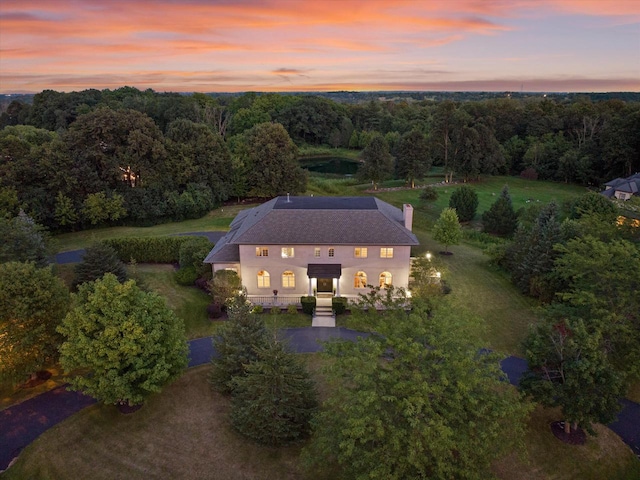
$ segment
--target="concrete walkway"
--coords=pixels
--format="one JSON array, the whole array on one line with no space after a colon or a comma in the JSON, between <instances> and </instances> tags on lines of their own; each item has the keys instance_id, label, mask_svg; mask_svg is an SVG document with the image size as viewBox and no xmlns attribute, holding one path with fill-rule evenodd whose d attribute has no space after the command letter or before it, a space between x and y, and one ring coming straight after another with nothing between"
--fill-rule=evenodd
<instances>
[{"instance_id":1,"label":"concrete walkway","mask_svg":"<svg viewBox=\"0 0 640 480\"><path fill-rule=\"evenodd\" d=\"M97 403L94 399L83 394L66 390L65 385L0 411L0 472L6 469L13 458L42 433L58 423L88 406ZM292 350L298 353L311 353L323 350L321 342L333 339L341 339L354 341L369 334L342 328L303 327L283 329L279 332L282 339L287 339ZM621 399L622 410L618 415L617 420L609 425L633 451L636 455L640 456L640 405L625 399ZM211 337L207 337L189 341L189 368L208 363L215 353ZM526 360L511 356L501 361L501 367L512 384L517 386L522 375L526 369Z\"/></svg>"}]
</instances>

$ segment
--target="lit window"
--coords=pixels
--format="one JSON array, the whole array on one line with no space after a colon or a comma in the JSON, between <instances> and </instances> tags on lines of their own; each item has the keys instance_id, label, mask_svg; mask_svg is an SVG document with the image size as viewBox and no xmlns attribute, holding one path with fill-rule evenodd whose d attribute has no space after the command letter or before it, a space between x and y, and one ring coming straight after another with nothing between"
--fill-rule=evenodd
<instances>
[{"instance_id":1,"label":"lit window","mask_svg":"<svg viewBox=\"0 0 640 480\"><path fill-rule=\"evenodd\" d=\"M261 257L261 256L264 257L268 256L268 248L266 247L256 247L256 256Z\"/></svg>"},{"instance_id":2,"label":"lit window","mask_svg":"<svg viewBox=\"0 0 640 480\"><path fill-rule=\"evenodd\" d=\"M365 288L367 284L367 277L366 273L362 271L358 271L355 276L354 279L354 288Z\"/></svg>"},{"instance_id":3,"label":"lit window","mask_svg":"<svg viewBox=\"0 0 640 480\"><path fill-rule=\"evenodd\" d=\"M391 247L382 247L380 250L380 258L393 258L393 248Z\"/></svg>"},{"instance_id":4,"label":"lit window","mask_svg":"<svg viewBox=\"0 0 640 480\"><path fill-rule=\"evenodd\" d=\"M379 284L381 288L385 288L391 285L392 285L392 276L390 272L382 272L380 275L379 280Z\"/></svg>"},{"instance_id":5,"label":"lit window","mask_svg":"<svg viewBox=\"0 0 640 480\"><path fill-rule=\"evenodd\" d=\"M295 274L291 271L285 271L282 275L282 287L285 288L295 288Z\"/></svg>"},{"instance_id":6,"label":"lit window","mask_svg":"<svg viewBox=\"0 0 640 480\"><path fill-rule=\"evenodd\" d=\"M367 247L356 247L355 250L355 258L367 258L368 254L368 250Z\"/></svg>"},{"instance_id":7,"label":"lit window","mask_svg":"<svg viewBox=\"0 0 640 480\"><path fill-rule=\"evenodd\" d=\"M315 248L314 251L314 257L319 258L320 258L321 254L321 249L319 248Z\"/></svg>"},{"instance_id":8,"label":"lit window","mask_svg":"<svg viewBox=\"0 0 640 480\"><path fill-rule=\"evenodd\" d=\"M328 256L330 257L334 257L335 253L335 249L333 248L329 248L328 251Z\"/></svg>"},{"instance_id":9,"label":"lit window","mask_svg":"<svg viewBox=\"0 0 640 480\"><path fill-rule=\"evenodd\" d=\"M292 247L282 247L281 252L281 257L284 258L293 258L294 256L294 248Z\"/></svg>"},{"instance_id":10,"label":"lit window","mask_svg":"<svg viewBox=\"0 0 640 480\"><path fill-rule=\"evenodd\" d=\"M269 288L270 286L270 275L267 271L263 270L262 270L258 272L257 276L257 280L258 288Z\"/></svg>"}]
</instances>

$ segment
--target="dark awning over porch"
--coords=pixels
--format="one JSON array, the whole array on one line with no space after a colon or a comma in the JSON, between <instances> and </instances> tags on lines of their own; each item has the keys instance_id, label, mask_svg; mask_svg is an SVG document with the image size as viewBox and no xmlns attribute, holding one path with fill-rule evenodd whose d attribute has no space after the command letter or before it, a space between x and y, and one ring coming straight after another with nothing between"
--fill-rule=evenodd
<instances>
[{"instance_id":1,"label":"dark awning over porch","mask_svg":"<svg viewBox=\"0 0 640 480\"><path fill-rule=\"evenodd\" d=\"M341 278L341 264L308 264L308 268L307 273L309 278Z\"/></svg>"}]
</instances>

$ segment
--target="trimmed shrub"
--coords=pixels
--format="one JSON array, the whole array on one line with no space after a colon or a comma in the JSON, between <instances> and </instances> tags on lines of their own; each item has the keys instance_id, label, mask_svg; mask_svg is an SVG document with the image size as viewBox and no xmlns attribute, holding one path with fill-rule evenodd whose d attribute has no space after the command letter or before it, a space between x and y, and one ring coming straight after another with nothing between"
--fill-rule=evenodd
<instances>
[{"instance_id":1,"label":"trimmed shrub","mask_svg":"<svg viewBox=\"0 0 640 480\"><path fill-rule=\"evenodd\" d=\"M315 310L316 304L316 298L313 296L302 296L300 300L301 301L303 313L307 314L312 315L314 310Z\"/></svg>"},{"instance_id":2,"label":"trimmed shrub","mask_svg":"<svg viewBox=\"0 0 640 480\"><path fill-rule=\"evenodd\" d=\"M287 313L290 314L296 314L297 312L297 306L294 304L289 304L287 307Z\"/></svg>"},{"instance_id":3,"label":"trimmed shrub","mask_svg":"<svg viewBox=\"0 0 640 480\"><path fill-rule=\"evenodd\" d=\"M280 307L274 306L272 308L271 306L270 313L272 315L277 315L281 313L281 311Z\"/></svg>"},{"instance_id":4,"label":"trimmed shrub","mask_svg":"<svg viewBox=\"0 0 640 480\"><path fill-rule=\"evenodd\" d=\"M333 297L332 300L332 308L336 315L338 315L343 314L346 310L348 299L344 297Z\"/></svg>"},{"instance_id":5,"label":"trimmed shrub","mask_svg":"<svg viewBox=\"0 0 640 480\"><path fill-rule=\"evenodd\" d=\"M189 267L180 268L174 275L176 281L179 285L186 286L193 286L198 278L196 270L194 266L187 266Z\"/></svg>"},{"instance_id":6,"label":"trimmed shrub","mask_svg":"<svg viewBox=\"0 0 640 480\"><path fill-rule=\"evenodd\" d=\"M432 186L428 185L430 186L426 186L420 194L419 198L424 201L433 201L437 200L438 197L438 193L436 188Z\"/></svg>"},{"instance_id":7,"label":"trimmed shrub","mask_svg":"<svg viewBox=\"0 0 640 480\"><path fill-rule=\"evenodd\" d=\"M256 305L252 308L251 313L258 314L262 314L264 310L263 306L261 305Z\"/></svg>"},{"instance_id":8,"label":"trimmed shrub","mask_svg":"<svg viewBox=\"0 0 640 480\"><path fill-rule=\"evenodd\" d=\"M190 237L189 240L181 244L179 250L179 264L181 268L192 266L194 267L199 276L209 269L210 271L210 266L202 263L213 247L215 245L205 237Z\"/></svg>"},{"instance_id":9,"label":"trimmed shrub","mask_svg":"<svg viewBox=\"0 0 640 480\"><path fill-rule=\"evenodd\" d=\"M114 248L121 261L128 262L132 258L141 263L178 263L180 248L183 243L188 242L193 238L186 236L165 236L161 237L141 238L142 237L108 239L103 242Z\"/></svg>"}]
</instances>

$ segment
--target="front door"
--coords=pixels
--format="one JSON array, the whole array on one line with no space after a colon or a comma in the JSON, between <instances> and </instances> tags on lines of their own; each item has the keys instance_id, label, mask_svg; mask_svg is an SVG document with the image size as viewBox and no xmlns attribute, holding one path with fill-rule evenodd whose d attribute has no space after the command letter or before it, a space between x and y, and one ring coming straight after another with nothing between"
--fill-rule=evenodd
<instances>
[{"instance_id":1,"label":"front door","mask_svg":"<svg viewBox=\"0 0 640 480\"><path fill-rule=\"evenodd\" d=\"M332 293L333 291L333 279L331 278L318 278L317 281L317 292L320 293Z\"/></svg>"}]
</instances>

